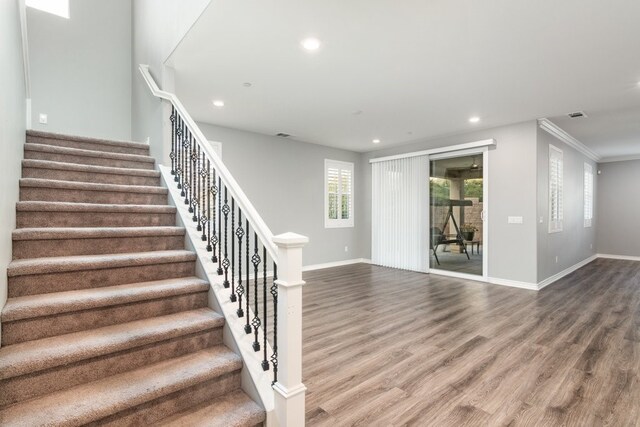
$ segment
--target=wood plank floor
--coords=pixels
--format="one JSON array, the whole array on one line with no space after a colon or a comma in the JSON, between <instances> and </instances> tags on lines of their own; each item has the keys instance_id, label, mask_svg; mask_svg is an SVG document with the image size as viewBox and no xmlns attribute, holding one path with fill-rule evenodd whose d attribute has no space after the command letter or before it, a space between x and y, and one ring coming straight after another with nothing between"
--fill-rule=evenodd
<instances>
[{"instance_id":1,"label":"wood plank floor","mask_svg":"<svg viewBox=\"0 0 640 427\"><path fill-rule=\"evenodd\" d=\"M599 259L539 292L529 291L360 264L306 273L303 295L303 374L307 392L307 426L488 426L511 425L542 426L589 426L593 425L640 426L640 262Z\"/></svg>"}]
</instances>

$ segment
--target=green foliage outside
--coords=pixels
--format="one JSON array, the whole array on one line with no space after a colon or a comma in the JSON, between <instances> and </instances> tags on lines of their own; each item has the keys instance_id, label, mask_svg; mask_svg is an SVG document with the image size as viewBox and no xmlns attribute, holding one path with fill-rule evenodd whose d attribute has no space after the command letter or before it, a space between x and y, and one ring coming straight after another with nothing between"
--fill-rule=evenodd
<instances>
[{"instance_id":1,"label":"green foliage outside","mask_svg":"<svg viewBox=\"0 0 640 427\"><path fill-rule=\"evenodd\" d=\"M431 198L436 199L438 198L443 199L450 199L450 181L447 179L431 177L430 180L430 190ZM468 179L464 181L464 194L465 198L478 198L481 203L483 200L483 179Z\"/></svg>"}]
</instances>

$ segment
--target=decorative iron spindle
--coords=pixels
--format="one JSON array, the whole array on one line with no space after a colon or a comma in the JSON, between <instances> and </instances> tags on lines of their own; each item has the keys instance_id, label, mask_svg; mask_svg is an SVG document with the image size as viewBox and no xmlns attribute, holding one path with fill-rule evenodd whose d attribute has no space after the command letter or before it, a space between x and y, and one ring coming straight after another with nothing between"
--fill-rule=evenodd
<instances>
[{"instance_id":1,"label":"decorative iron spindle","mask_svg":"<svg viewBox=\"0 0 640 427\"><path fill-rule=\"evenodd\" d=\"M186 193L187 169L187 164L186 160L187 154L187 144L188 146L187 132L185 126L184 121L181 121L182 135L180 143L181 143L181 169L180 180L181 196L186 198Z\"/></svg>"},{"instance_id":2,"label":"decorative iron spindle","mask_svg":"<svg viewBox=\"0 0 640 427\"><path fill-rule=\"evenodd\" d=\"M170 116L171 128L171 150L170 154L171 164L171 174L175 176L176 172L176 166L175 162L176 154L176 113L175 108L176 107L172 106L172 111Z\"/></svg>"},{"instance_id":3,"label":"decorative iron spindle","mask_svg":"<svg viewBox=\"0 0 640 427\"><path fill-rule=\"evenodd\" d=\"M273 319L273 353L271 357L271 363L273 367L274 379L272 385L277 381L278 363L278 353L277 322L278 308L277 310L278 302L278 288L276 283L277 279L277 266L275 262L273 264L273 281L270 292L272 296L273 300L273 308L274 312Z\"/></svg>"},{"instance_id":4,"label":"decorative iron spindle","mask_svg":"<svg viewBox=\"0 0 640 427\"><path fill-rule=\"evenodd\" d=\"M237 298L235 292L235 239L233 233L234 228L235 230L235 200L232 196L231 201L231 289L230 302L236 302Z\"/></svg>"},{"instance_id":5,"label":"decorative iron spindle","mask_svg":"<svg viewBox=\"0 0 640 427\"><path fill-rule=\"evenodd\" d=\"M228 217L230 210L228 202L228 191L225 185L224 196L224 204L222 208L222 212L224 215L224 258L222 264L224 271L224 279L223 286L229 289L230 285L228 278L228 272L230 264L228 253Z\"/></svg>"},{"instance_id":6,"label":"decorative iron spindle","mask_svg":"<svg viewBox=\"0 0 640 427\"><path fill-rule=\"evenodd\" d=\"M184 145L185 147L183 164L184 162L184 169L183 190L185 199L184 200L185 205L189 206L189 212L191 212L190 202L189 198L191 187L191 173L190 162L192 145L191 142L191 134L186 128L185 135L185 139Z\"/></svg>"},{"instance_id":7,"label":"decorative iron spindle","mask_svg":"<svg viewBox=\"0 0 640 427\"><path fill-rule=\"evenodd\" d=\"M208 219L209 212L207 209L207 202L206 198L207 192L208 170L206 167L205 155L204 150L202 150L200 173L201 180L200 185L200 199L199 208L200 214L198 228L199 231L202 230L201 240L204 242L208 242L206 231L206 226Z\"/></svg>"},{"instance_id":8,"label":"decorative iron spindle","mask_svg":"<svg viewBox=\"0 0 640 427\"><path fill-rule=\"evenodd\" d=\"M251 334L252 330L250 323L250 289L251 291L250 276L249 257L250 245L249 222L247 217L246 222L246 231L247 235L246 242L246 275L245 286L246 298L245 296L246 304L246 323L244 329L246 334Z\"/></svg>"},{"instance_id":9,"label":"decorative iron spindle","mask_svg":"<svg viewBox=\"0 0 640 427\"><path fill-rule=\"evenodd\" d=\"M263 325L263 356L262 367L264 371L269 370L269 362L267 359L267 333L268 323L267 300L267 251L265 246L263 246L263 316L264 320Z\"/></svg>"},{"instance_id":10,"label":"decorative iron spindle","mask_svg":"<svg viewBox=\"0 0 640 427\"><path fill-rule=\"evenodd\" d=\"M199 204L198 195L199 197L199 189L198 187L200 179L198 170L199 168L198 161L199 163L199 153L200 147L194 137L194 144L192 149L191 158L191 170L192 182L191 193L190 210L193 214L192 221L198 223L198 211L197 211Z\"/></svg>"},{"instance_id":11,"label":"decorative iron spindle","mask_svg":"<svg viewBox=\"0 0 640 427\"><path fill-rule=\"evenodd\" d=\"M207 245L206 249L209 253L213 251L211 229L211 217L212 213L211 204L211 167L210 162L207 158L207 203L206 214L208 218L207 221ZM215 215L212 220L215 221ZM215 202L215 195L214 197L214 204ZM215 263L217 261L211 260ZM215 258L215 251L214 256ZM214 178L215 181L215 175Z\"/></svg>"},{"instance_id":12,"label":"decorative iron spindle","mask_svg":"<svg viewBox=\"0 0 640 427\"><path fill-rule=\"evenodd\" d=\"M222 191L222 184L221 179L222 178L218 177L218 231L217 235L218 251L218 256L217 258L220 262L222 260L221 252L222 244L222 211L221 213L222 205L221 201ZM217 274L221 276L223 273L221 262L218 265Z\"/></svg>"},{"instance_id":13,"label":"decorative iron spindle","mask_svg":"<svg viewBox=\"0 0 640 427\"><path fill-rule=\"evenodd\" d=\"M251 323L253 327L254 333L254 337L253 348L256 352L260 350L260 343L258 339L258 330L261 325L261 321L259 316L258 293L258 274L260 261L261 261L258 249L258 240L257 233L254 232L254 253L252 257L252 263L254 267L254 315L253 319Z\"/></svg>"},{"instance_id":14,"label":"decorative iron spindle","mask_svg":"<svg viewBox=\"0 0 640 427\"><path fill-rule=\"evenodd\" d=\"M243 237L245 233L242 227L242 211L239 207L238 212L238 227L235 232L235 234L238 239L238 277L237 290L238 300L239 304L236 313L239 318L241 318L244 316L244 312L242 308L242 299L244 292L244 288L242 278L242 245Z\"/></svg>"},{"instance_id":15,"label":"decorative iron spindle","mask_svg":"<svg viewBox=\"0 0 640 427\"><path fill-rule=\"evenodd\" d=\"M180 116L177 117L176 132L176 174L174 180L177 184L177 188L180 189L182 188L181 181L182 170L181 163L181 156L183 148L182 145L183 130L182 129L182 120Z\"/></svg>"}]
</instances>

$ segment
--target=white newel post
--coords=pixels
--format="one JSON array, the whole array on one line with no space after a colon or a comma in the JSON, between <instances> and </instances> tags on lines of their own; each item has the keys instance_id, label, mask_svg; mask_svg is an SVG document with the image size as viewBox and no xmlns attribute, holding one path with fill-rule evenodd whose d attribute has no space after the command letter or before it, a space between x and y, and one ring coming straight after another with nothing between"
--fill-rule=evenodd
<instances>
[{"instance_id":1,"label":"white newel post","mask_svg":"<svg viewBox=\"0 0 640 427\"><path fill-rule=\"evenodd\" d=\"M278 379L273 387L275 391L275 413L280 427L301 427L305 425L305 394L306 388L302 382L302 287L305 283L302 279L302 249L308 241L307 237L292 233L286 233L274 237L273 240L278 248L278 278L275 282L278 286L278 318L277 322L278 334Z\"/></svg>"}]
</instances>

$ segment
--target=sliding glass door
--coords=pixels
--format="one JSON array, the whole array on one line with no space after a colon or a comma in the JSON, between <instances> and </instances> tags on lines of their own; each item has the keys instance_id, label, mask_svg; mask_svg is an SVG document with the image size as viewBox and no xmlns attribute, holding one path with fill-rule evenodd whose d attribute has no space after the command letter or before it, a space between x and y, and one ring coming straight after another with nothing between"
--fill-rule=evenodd
<instances>
[{"instance_id":1,"label":"sliding glass door","mask_svg":"<svg viewBox=\"0 0 640 427\"><path fill-rule=\"evenodd\" d=\"M486 275L484 257L486 240L484 234L486 230L484 225L485 183L485 153L481 152L466 154L441 154L430 157L429 198L430 211L429 238L429 269L442 271L480 276Z\"/></svg>"}]
</instances>

